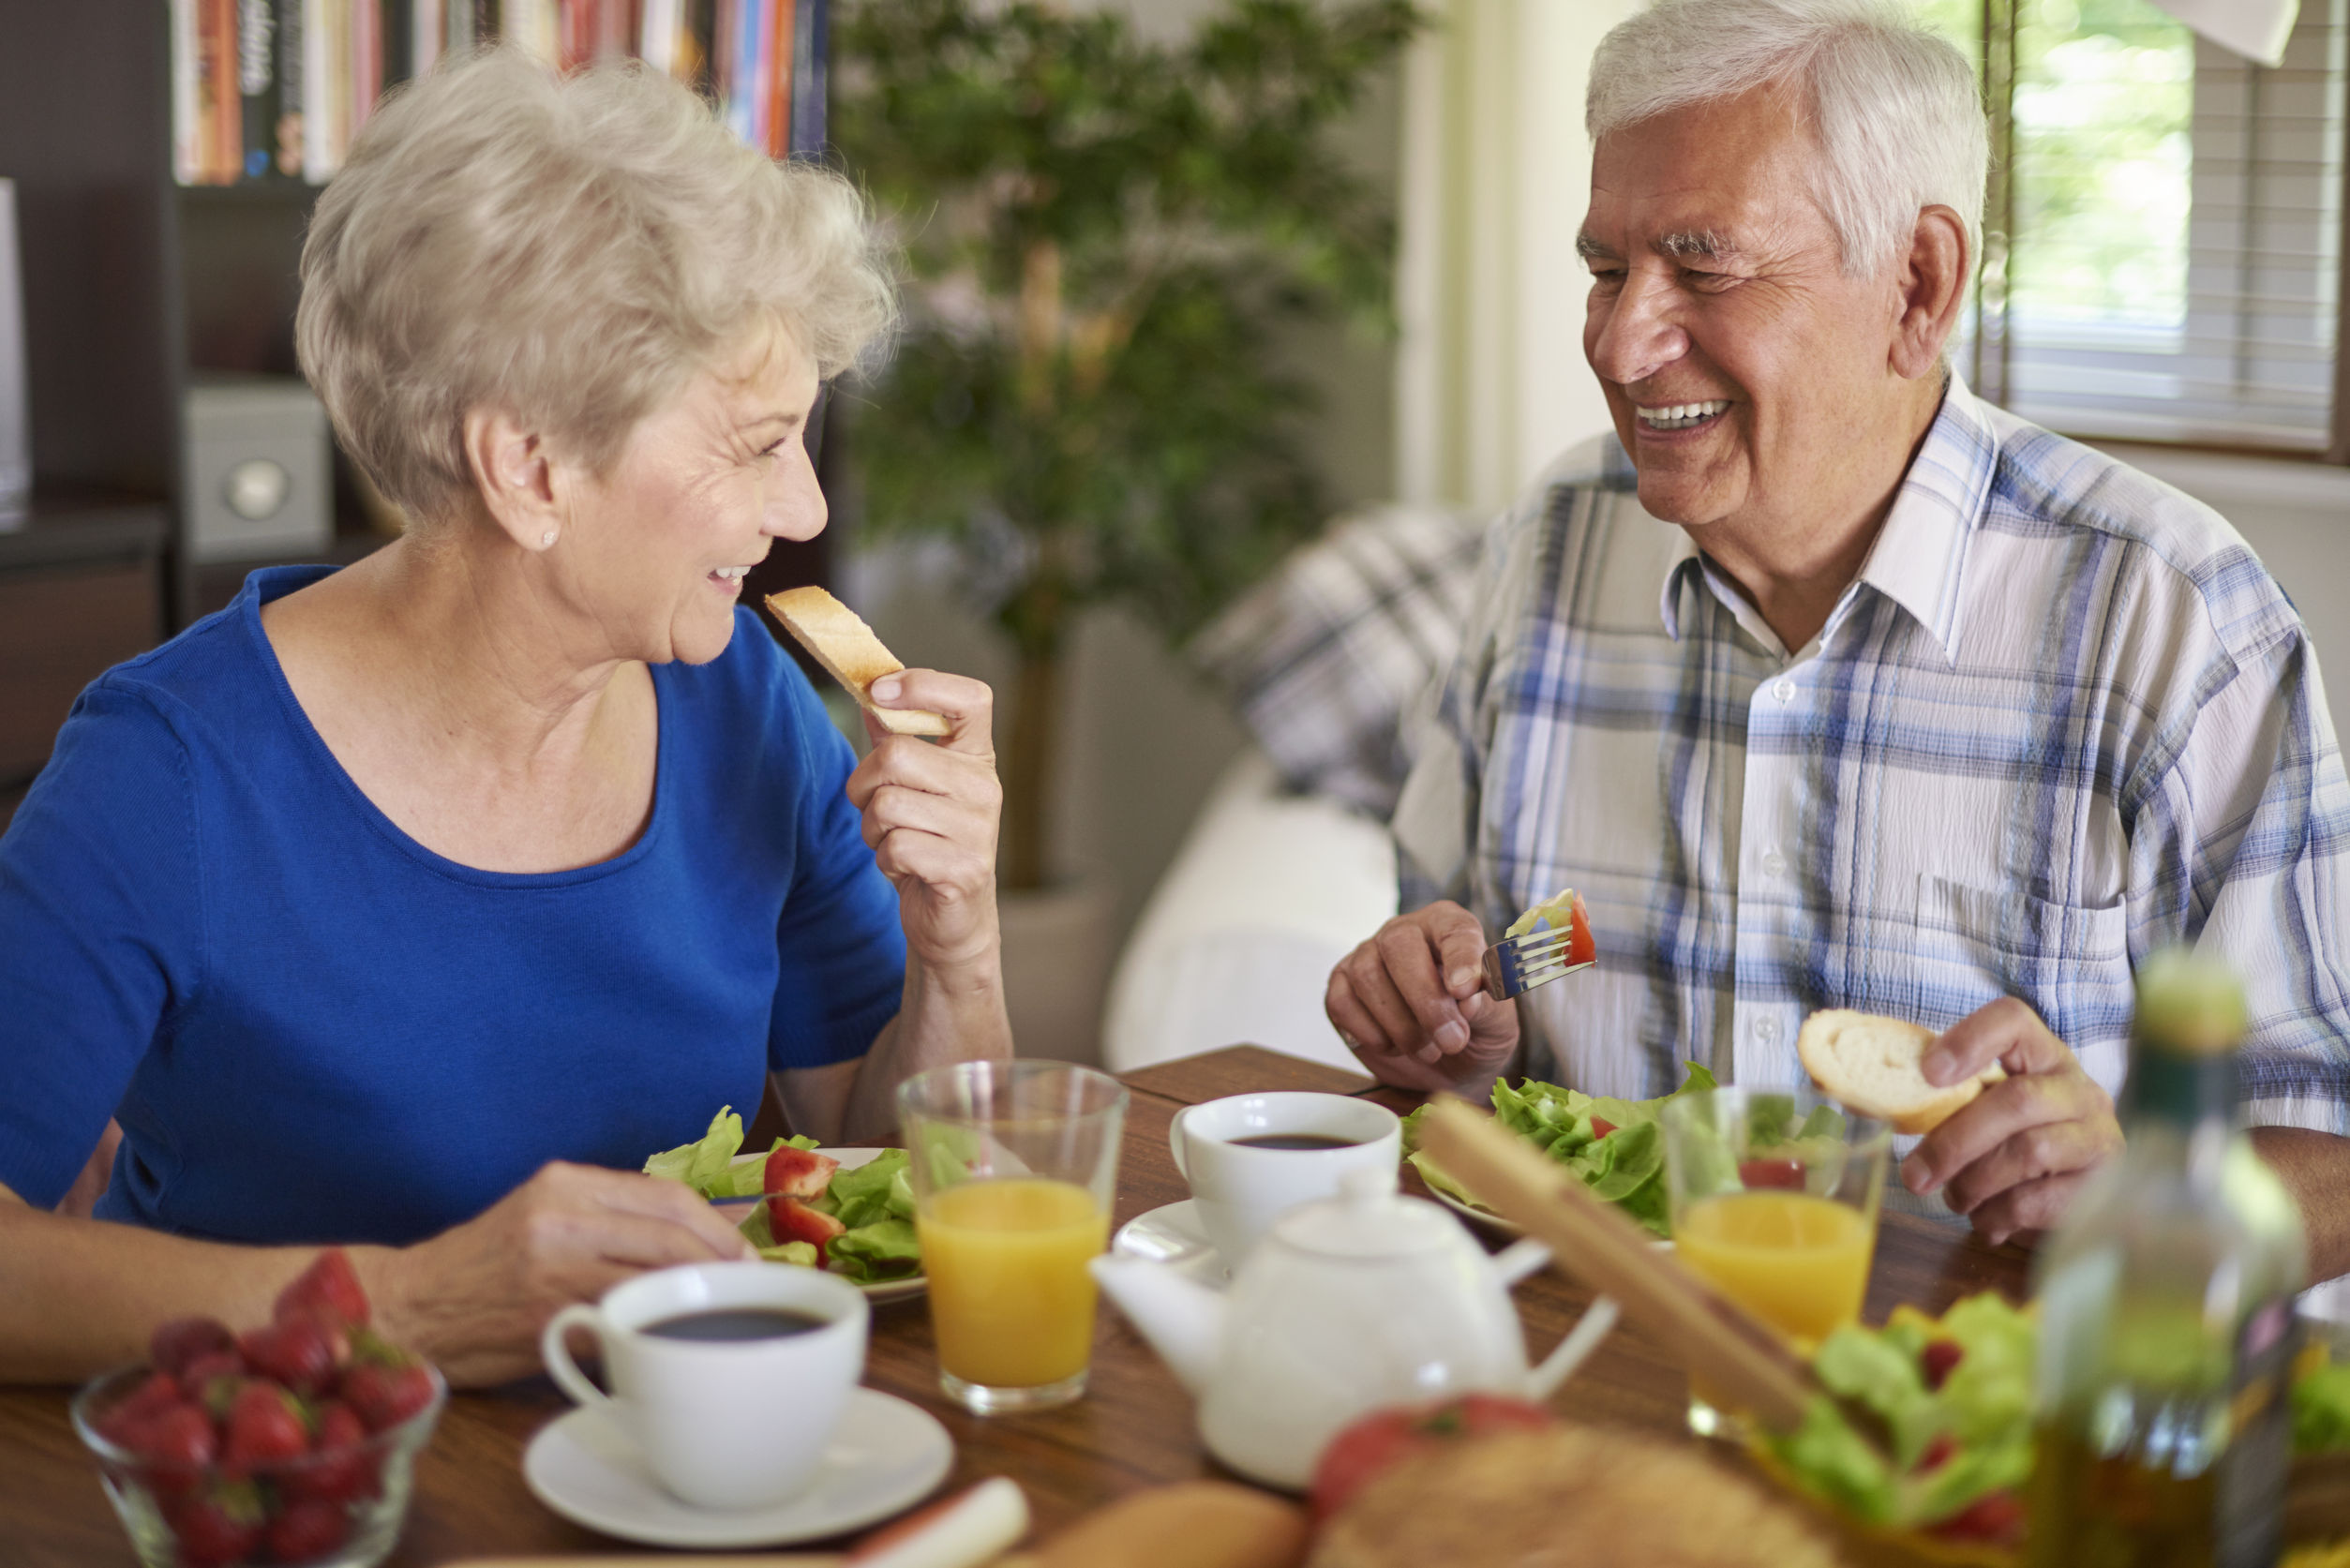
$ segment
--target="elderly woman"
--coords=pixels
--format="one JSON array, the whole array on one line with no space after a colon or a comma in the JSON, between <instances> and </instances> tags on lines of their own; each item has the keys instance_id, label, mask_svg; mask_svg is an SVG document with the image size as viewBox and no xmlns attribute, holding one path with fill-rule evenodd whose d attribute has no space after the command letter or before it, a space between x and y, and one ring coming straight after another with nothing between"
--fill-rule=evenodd
<instances>
[{"instance_id":1,"label":"elderly woman","mask_svg":"<svg viewBox=\"0 0 2350 1568\"><path fill-rule=\"evenodd\" d=\"M190 1311L253 1322L322 1242L350 1244L385 1329L470 1381L518 1373L546 1316L638 1269L745 1253L743 1241L684 1187L634 1173L649 1153L697 1137L721 1104L756 1105L771 1071L797 1127L826 1140L886 1135L894 1084L934 1064L1009 1053L992 874L998 799L984 685L919 669L876 684L877 701L947 715L945 743L880 737L860 763L795 665L737 601L772 540L811 538L827 520L803 439L817 387L886 331L893 304L853 191L834 175L774 164L736 143L685 89L632 69L557 78L508 52L447 69L383 106L319 203L302 260L299 354L346 450L412 520L406 536L353 567L257 571L233 605L88 689L0 850L0 1379L67 1379L132 1355L157 1320ZM95 1220L56 1212L113 1118L123 1134Z\"/></svg>"}]
</instances>

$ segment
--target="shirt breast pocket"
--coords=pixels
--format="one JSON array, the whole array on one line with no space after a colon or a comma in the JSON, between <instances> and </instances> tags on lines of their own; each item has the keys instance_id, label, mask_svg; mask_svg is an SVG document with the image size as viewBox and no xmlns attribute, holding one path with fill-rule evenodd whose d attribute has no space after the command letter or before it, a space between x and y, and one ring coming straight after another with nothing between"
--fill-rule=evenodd
<instances>
[{"instance_id":1,"label":"shirt breast pocket","mask_svg":"<svg viewBox=\"0 0 2350 1568\"><path fill-rule=\"evenodd\" d=\"M2014 996L2030 1005L2057 1036L2073 1049L2095 1078L2111 1088L2119 1083L2134 993L2128 945L2128 909L2121 900L2099 906L2050 901L2019 888L1987 889L1921 873L1917 889L1917 919L1925 1015L1918 1020L1939 1029L1999 996Z\"/></svg>"}]
</instances>

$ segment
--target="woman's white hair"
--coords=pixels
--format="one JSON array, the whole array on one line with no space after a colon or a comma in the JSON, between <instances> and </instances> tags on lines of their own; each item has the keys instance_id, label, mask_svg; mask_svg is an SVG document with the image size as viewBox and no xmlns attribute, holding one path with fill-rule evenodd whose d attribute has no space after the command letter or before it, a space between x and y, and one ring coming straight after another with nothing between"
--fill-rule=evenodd
<instances>
[{"instance_id":1,"label":"woman's white hair","mask_svg":"<svg viewBox=\"0 0 2350 1568\"><path fill-rule=\"evenodd\" d=\"M1890 0L1664 0L1607 34L1591 63L1585 122L1594 145L1626 126L1689 106L1729 98L1772 83L1797 87L1823 155L1815 194L1838 236L1844 270L1852 276L1869 274L1907 247L1925 206L1952 207L1965 222L1970 258L1978 256L1988 157L1987 133L1976 78L1958 49Z\"/></svg>"},{"instance_id":2,"label":"woman's white hair","mask_svg":"<svg viewBox=\"0 0 2350 1568\"><path fill-rule=\"evenodd\" d=\"M562 75L510 46L454 62L386 100L357 136L343 169L320 195L303 251L295 340L302 369L323 401L345 450L413 520L428 523L458 512L474 491L463 447L463 422L471 411L496 408L546 436L558 455L603 471L636 424L702 370L724 368L781 329L826 377L848 367L889 334L897 311L891 266L857 191L838 175L801 164L779 165L732 138L705 101L664 76L631 65Z\"/></svg>"}]
</instances>

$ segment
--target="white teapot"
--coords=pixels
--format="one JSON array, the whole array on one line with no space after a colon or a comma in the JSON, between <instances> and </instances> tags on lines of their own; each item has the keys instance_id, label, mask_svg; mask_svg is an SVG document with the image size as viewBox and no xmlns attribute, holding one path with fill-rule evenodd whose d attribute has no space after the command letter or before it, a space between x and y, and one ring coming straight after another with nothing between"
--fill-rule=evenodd
<instances>
[{"instance_id":1,"label":"white teapot","mask_svg":"<svg viewBox=\"0 0 2350 1568\"><path fill-rule=\"evenodd\" d=\"M1201 1435L1209 1450L1234 1470L1272 1486L1301 1490L1328 1440L1357 1416L1374 1409L1478 1390L1544 1399L1579 1365L1615 1322L1615 1304L1602 1296L1544 1363L1530 1371L1509 1287L1544 1266L1550 1254L1540 1243L1526 1239L1489 1258L1458 1220L1429 1201L1399 1196L1393 1166L1348 1172L1339 1197L1300 1205L1281 1216L1221 1293L1188 1277L1180 1264L1110 1254L1091 1261L1094 1277L1198 1398Z\"/></svg>"}]
</instances>

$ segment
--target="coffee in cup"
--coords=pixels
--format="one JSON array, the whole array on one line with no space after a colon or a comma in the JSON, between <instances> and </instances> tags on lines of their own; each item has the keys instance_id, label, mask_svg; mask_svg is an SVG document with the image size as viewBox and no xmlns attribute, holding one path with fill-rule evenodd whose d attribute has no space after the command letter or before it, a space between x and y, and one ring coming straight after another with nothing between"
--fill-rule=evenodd
<instances>
[{"instance_id":1,"label":"coffee in cup","mask_svg":"<svg viewBox=\"0 0 2350 1568\"><path fill-rule=\"evenodd\" d=\"M638 1276L609 1290L596 1306L573 1305L557 1313L542 1333L542 1356L553 1380L577 1403L601 1409L639 1453L662 1486L688 1503L724 1510L780 1503L810 1481L864 1364L870 1308L853 1286L816 1270L753 1261L682 1265ZM601 1343L608 1396L578 1371L564 1340L574 1327L591 1331Z\"/></svg>"},{"instance_id":2,"label":"coffee in cup","mask_svg":"<svg viewBox=\"0 0 2350 1568\"><path fill-rule=\"evenodd\" d=\"M1228 1268L1235 1269L1280 1214L1300 1203L1336 1195L1340 1178L1349 1170L1384 1165L1392 1171L1400 1160L1400 1123L1393 1113L1369 1101L1346 1096L1309 1092L1270 1092L1235 1096L1185 1108L1170 1124L1170 1152L1190 1187L1203 1228Z\"/></svg>"}]
</instances>

